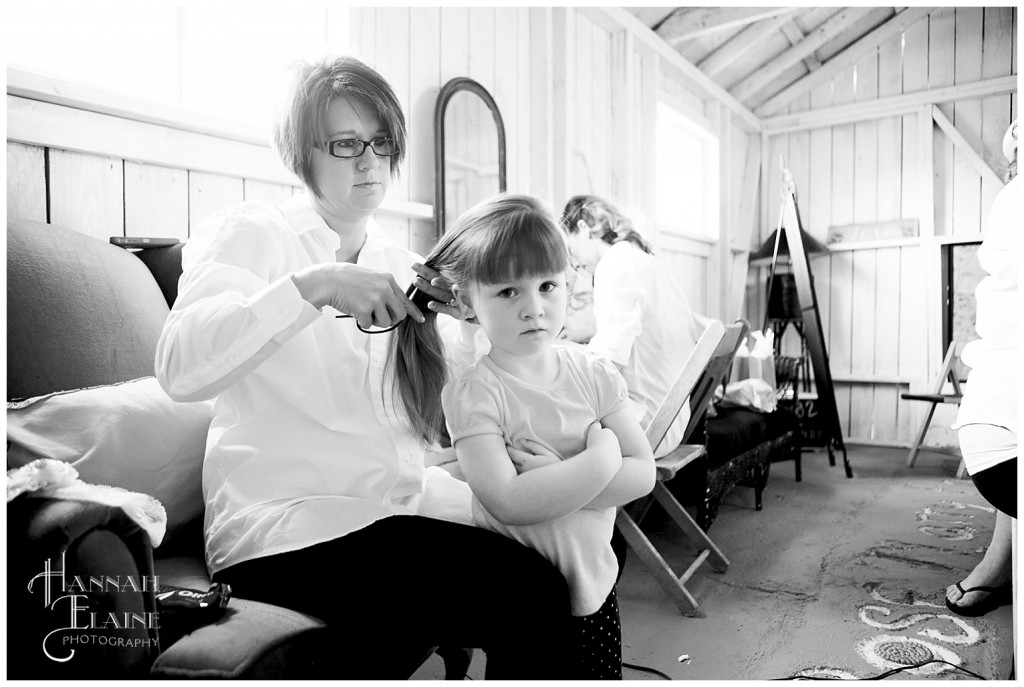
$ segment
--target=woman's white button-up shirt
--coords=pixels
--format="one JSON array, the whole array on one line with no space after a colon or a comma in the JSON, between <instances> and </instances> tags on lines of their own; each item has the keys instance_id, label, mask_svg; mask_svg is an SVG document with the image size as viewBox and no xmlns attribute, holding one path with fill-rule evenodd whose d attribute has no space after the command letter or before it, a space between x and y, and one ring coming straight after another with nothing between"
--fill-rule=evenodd
<instances>
[{"instance_id":1,"label":"woman's white button-up shirt","mask_svg":"<svg viewBox=\"0 0 1024 687\"><path fill-rule=\"evenodd\" d=\"M298 195L278 205L250 201L221 211L199 226L183 248L179 292L158 344L155 373L164 389L176 400L215 399L203 471L207 560L211 573L248 559L301 548L345 535L388 515L418 512L424 485L424 445L412 434L398 402L383 379L389 334L369 335L358 330L354 318L339 319L331 306L318 310L301 297L289 275L310 265L333 262L341 241L313 208L307 196ZM402 288L416 277L410 265L422 259L396 242L371 220L356 264L392 274ZM470 328L446 317L438 317L456 369L476 359Z\"/></svg>"}]
</instances>

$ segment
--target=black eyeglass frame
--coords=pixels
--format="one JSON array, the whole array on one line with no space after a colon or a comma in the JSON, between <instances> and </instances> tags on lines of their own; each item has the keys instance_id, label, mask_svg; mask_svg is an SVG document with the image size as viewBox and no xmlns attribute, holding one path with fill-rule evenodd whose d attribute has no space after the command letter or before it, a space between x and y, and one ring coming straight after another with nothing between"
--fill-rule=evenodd
<instances>
[{"instance_id":1,"label":"black eyeglass frame","mask_svg":"<svg viewBox=\"0 0 1024 687\"><path fill-rule=\"evenodd\" d=\"M373 139L369 141L353 138L336 139L327 141L322 144L326 152L333 157L340 159L353 159L361 157L365 152L366 148L370 147L374 154L380 157L393 157L401 152L396 140L389 136L384 136ZM339 155L334 152L336 144L343 142L348 143L355 142L360 143L362 146L358 153L353 155ZM389 141L393 142L396 148L393 153L380 153L374 144L382 141Z\"/></svg>"}]
</instances>

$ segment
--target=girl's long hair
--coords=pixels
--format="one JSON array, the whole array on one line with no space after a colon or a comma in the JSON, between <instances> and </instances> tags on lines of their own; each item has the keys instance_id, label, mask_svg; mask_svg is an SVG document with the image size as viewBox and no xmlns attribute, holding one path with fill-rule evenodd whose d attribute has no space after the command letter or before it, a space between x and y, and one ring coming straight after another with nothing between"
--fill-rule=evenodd
<instances>
[{"instance_id":1,"label":"girl's long hair","mask_svg":"<svg viewBox=\"0 0 1024 687\"><path fill-rule=\"evenodd\" d=\"M601 227L601 233L596 237L611 245L626 240L649 254L654 254L651 245L635 228L631 220L614 205L600 197L592 195L578 195L570 198L563 211L562 225L569 234L576 234L579 230L577 222L582 218L590 227Z\"/></svg>"},{"instance_id":2,"label":"girl's long hair","mask_svg":"<svg viewBox=\"0 0 1024 687\"><path fill-rule=\"evenodd\" d=\"M513 281L523 277L566 271L569 265L567 248L556 219L538 200L524 195L502 194L484 201L467 211L442 235L423 263L436 270L453 285L467 286L475 283L492 284ZM444 433L444 418L440 397L448 376L444 346L437 328L436 313L427 309L423 325L408 317L400 323L390 338L386 369L393 373L397 394L415 433L428 443L438 440Z\"/></svg>"}]
</instances>

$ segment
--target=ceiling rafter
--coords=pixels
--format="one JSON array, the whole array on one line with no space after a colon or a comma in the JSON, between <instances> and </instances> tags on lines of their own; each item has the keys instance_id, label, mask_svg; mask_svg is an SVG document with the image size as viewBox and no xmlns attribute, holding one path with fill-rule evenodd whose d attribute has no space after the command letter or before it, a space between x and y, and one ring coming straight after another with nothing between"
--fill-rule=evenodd
<instances>
[{"instance_id":1,"label":"ceiling rafter","mask_svg":"<svg viewBox=\"0 0 1024 687\"><path fill-rule=\"evenodd\" d=\"M735 7L707 7L697 8L679 9L663 21L656 31L664 40L674 47L680 43L702 35L748 25L756 22L775 17L781 14L790 14L802 9L795 7L778 7L774 8L752 7L741 8Z\"/></svg>"},{"instance_id":2,"label":"ceiling rafter","mask_svg":"<svg viewBox=\"0 0 1024 687\"><path fill-rule=\"evenodd\" d=\"M658 26L668 17L674 13L678 8L672 7L639 7L631 10L634 15L643 23L653 30L657 30Z\"/></svg>"},{"instance_id":3,"label":"ceiling rafter","mask_svg":"<svg viewBox=\"0 0 1024 687\"><path fill-rule=\"evenodd\" d=\"M791 67L830 41L859 20L872 12L871 8L857 7L851 7L843 9L808 34L804 40L770 59L767 63L737 83L730 91L737 100L744 101L765 87Z\"/></svg>"},{"instance_id":4,"label":"ceiling rafter","mask_svg":"<svg viewBox=\"0 0 1024 687\"><path fill-rule=\"evenodd\" d=\"M798 45L807 37L792 20L788 20L780 27L780 31L785 35L791 46ZM821 63L813 51L811 54L803 58L803 62L809 71L813 71L821 66Z\"/></svg>"},{"instance_id":5,"label":"ceiling rafter","mask_svg":"<svg viewBox=\"0 0 1024 687\"><path fill-rule=\"evenodd\" d=\"M767 99L756 108L755 113L762 117L775 114L792 101L824 82L832 78L841 71L853 64L863 56L906 28L921 19L928 16L935 8L931 7L908 7L887 22L877 27L826 62L821 67Z\"/></svg>"},{"instance_id":6,"label":"ceiling rafter","mask_svg":"<svg viewBox=\"0 0 1024 687\"><path fill-rule=\"evenodd\" d=\"M787 14L750 25L699 62L698 68L711 78L716 75L750 51L758 48L759 44L777 31L784 25L792 21L791 17Z\"/></svg>"}]
</instances>

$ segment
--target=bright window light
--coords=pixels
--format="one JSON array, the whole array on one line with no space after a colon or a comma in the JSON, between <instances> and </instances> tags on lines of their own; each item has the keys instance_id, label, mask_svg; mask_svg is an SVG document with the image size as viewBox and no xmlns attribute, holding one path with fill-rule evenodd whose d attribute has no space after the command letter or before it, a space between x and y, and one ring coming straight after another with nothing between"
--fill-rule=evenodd
<instances>
[{"instance_id":1,"label":"bright window light","mask_svg":"<svg viewBox=\"0 0 1024 687\"><path fill-rule=\"evenodd\" d=\"M151 101L174 104L201 113L268 127L283 72L295 59L314 59L330 51L343 53L349 48L346 11L296 5L264 4L189 5L61 3L59 10L47 3L21 3L6 10L2 31L8 65L108 91Z\"/></svg>"},{"instance_id":2,"label":"bright window light","mask_svg":"<svg viewBox=\"0 0 1024 687\"><path fill-rule=\"evenodd\" d=\"M659 102L657 112L656 137L656 194L655 211L657 224L667 232L702 236L715 240L719 237L718 216L719 191L718 174L718 141L716 136L694 123L684 115L663 102Z\"/></svg>"}]
</instances>

